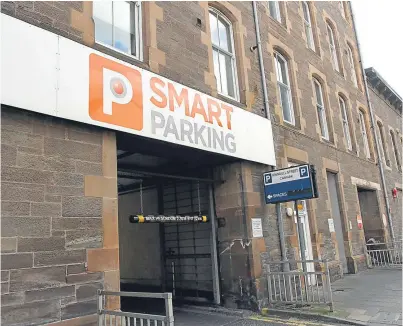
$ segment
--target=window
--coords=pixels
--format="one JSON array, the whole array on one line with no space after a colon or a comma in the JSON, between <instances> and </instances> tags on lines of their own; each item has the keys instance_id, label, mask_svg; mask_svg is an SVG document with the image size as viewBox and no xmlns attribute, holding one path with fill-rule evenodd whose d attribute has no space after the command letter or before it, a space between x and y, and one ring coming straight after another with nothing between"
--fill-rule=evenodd
<instances>
[{"instance_id":1,"label":"window","mask_svg":"<svg viewBox=\"0 0 403 326\"><path fill-rule=\"evenodd\" d=\"M390 161L387 155L387 151L385 139L383 128L382 124L378 121L377 123L379 135L380 137L380 143L381 155L384 159L387 166L390 166Z\"/></svg>"},{"instance_id":2,"label":"window","mask_svg":"<svg viewBox=\"0 0 403 326\"><path fill-rule=\"evenodd\" d=\"M219 12L217 10L210 8L209 14L211 34L213 53L214 71L217 82L217 89L220 94L224 95L236 100L239 98L236 70L236 61L234 47L232 27L231 23Z\"/></svg>"},{"instance_id":3,"label":"window","mask_svg":"<svg viewBox=\"0 0 403 326\"><path fill-rule=\"evenodd\" d=\"M348 60L350 67L351 72L352 80L356 88L357 87L358 87L357 75L356 74L355 63L352 49L351 49L350 45L347 45L348 59Z\"/></svg>"},{"instance_id":4,"label":"window","mask_svg":"<svg viewBox=\"0 0 403 326\"><path fill-rule=\"evenodd\" d=\"M309 6L307 2L303 0L302 5L303 6L304 22L305 32L307 40L307 44L310 49L315 50L315 46L314 42L312 26L311 21L311 15Z\"/></svg>"},{"instance_id":5,"label":"window","mask_svg":"<svg viewBox=\"0 0 403 326\"><path fill-rule=\"evenodd\" d=\"M364 114L360 109L359 114L359 118L360 128L364 146L364 150L366 157L367 158L369 159L371 155L370 154L368 138L367 134L365 118Z\"/></svg>"},{"instance_id":6,"label":"window","mask_svg":"<svg viewBox=\"0 0 403 326\"><path fill-rule=\"evenodd\" d=\"M396 143L395 136L392 130L390 130L390 135L393 148L396 162L396 164L399 170L401 170L401 166L399 153L397 148Z\"/></svg>"},{"instance_id":7,"label":"window","mask_svg":"<svg viewBox=\"0 0 403 326\"><path fill-rule=\"evenodd\" d=\"M284 121L294 125L295 123L293 107L291 91L288 71L288 67L287 60L280 54L276 52L274 55L275 61L275 67L278 87L283 115L283 119Z\"/></svg>"},{"instance_id":8,"label":"window","mask_svg":"<svg viewBox=\"0 0 403 326\"><path fill-rule=\"evenodd\" d=\"M269 7L270 15L276 20L281 23L282 21L281 17L280 6L279 1L268 1L269 5Z\"/></svg>"},{"instance_id":9,"label":"window","mask_svg":"<svg viewBox=\"0 0 403 326\"><path fill-rule=\"evenodd\" d=\"M328 23L327 25L327 29L329 40L329 44L331 56L333 67L336 71L340 71L339 63L338 58L335 40L334 33L332 28Z\"/></svg>"},{"instance_id":10,"label":"window","mask_svg":"<svg viewBox=\"0 0 403 326\"><path fill-rule=\"evenodd\" d=\"M340 10L343 17L344 18L346 18L345 12L344 3L343 1L338 1L339 7Z\"/></svg>"},{"instance_id":11,"label":"window","mask_svg":"<svg viewBox=\"0 0 403 326\"><path fill-rule=\"evenodd\" d=\"M141 2L111 1L93 1L93 15L95 26L95 38L96 42L114 49L123 53L132 55L137 59L141 60L142 56L141 45L142 47L141 30Z\"/></svg>"},{"instance_id":12,"label":"window","mask_svg":"<svg viewBox=\"0 0 403 326\"><path fill-rule=\"evenodd\" d=\"M352 145L350 133L350 127L347 113L346 104L345 100L341 97L339 95L339 104L341 112L342 117L342 121L343 125L344 135L346 139L347 144L347 148L350 150L352 150Z\"/></svg>"},{"instance_id":13,"label":"window","mask_svg":"<svg viewBox=\"0 0 403 326\"><path fill-rule=\"evenodd\" d=\"M329 140L329 136L327 122L326 111L324 103L322 86L320 82L318 80L314 79L314 86L316 98L316 106L321 132L322 138Z\"/></svg>"}]
</instances>

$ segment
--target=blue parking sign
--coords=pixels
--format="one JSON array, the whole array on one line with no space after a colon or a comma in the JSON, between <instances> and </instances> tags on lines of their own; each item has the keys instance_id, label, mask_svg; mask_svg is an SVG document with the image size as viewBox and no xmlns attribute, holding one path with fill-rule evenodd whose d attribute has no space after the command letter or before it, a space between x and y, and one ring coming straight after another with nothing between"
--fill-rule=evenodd
<instances>
[{"instance_id":1,"label":"blue parking sign","mask_svg":"<svg viewBox=\"0 0 403 326\"><path fill-rule=\"evenodd\" d=\"M311 170L311 166L307 164L296 166L264 173L264 188L266 204L273 203L286 202L304 199L314 198L316 195L315 193L316 185L314 185Z\"/></svg>"}]
</instances>

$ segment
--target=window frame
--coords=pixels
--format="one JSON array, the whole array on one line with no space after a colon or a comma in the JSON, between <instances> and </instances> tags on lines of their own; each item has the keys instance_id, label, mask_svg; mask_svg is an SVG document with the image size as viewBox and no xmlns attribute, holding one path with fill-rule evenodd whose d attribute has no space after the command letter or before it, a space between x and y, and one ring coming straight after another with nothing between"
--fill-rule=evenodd
<instances>
[{"instance_id":1,"label":"window frame","mask_svg":"<svg viewBox=\"0 0 403 326\"><path fill-rule=\"evenodd\" d=\"M333 65L334 70L335 70L340 73L341 72L339 59L337 51L337 48L334 29L333 28L329 23L330 22L326 22L327 31L329 42L329 47L331 56L331 60Z\"/></svg>"},{"instance_id":2,"label":"window frame","mask_svg":"<svg viewBox=\"0 0 403 326\"><path fill-rule=\"evenodd\" d=\"M350 72L352 76L353 83L356 88L358 88L358 79L356 69L356 65L352 48L351 48L350 44L347 44L348 59L348 63L349 61L351 71Z\"/></svg>"},{"instance_id":3,"label":"window frame","mask_svg":"<svg viewBox=\"0 0 403 326\"><path fill-rule=\"evenodd\" d=\"M319 124L321 128L321 137L326 140L329 141L329 130L327 122L327 115L326 108L324 100L323 92L323 88L322 84L317 78L313 78L314 88L314 92L316 104L315 103L318 118ZM319 86L319 93L322 104L318 103L318 98L317 89L315 86L315 84ZM322 128L323 125L323 130Z\"/></svg>"},{"instance_id":4,"label":"window frame","mask_svg":"<svg viewBox=\"0 0 403 326\"><path fill-rule=\"evenodd\" d=\"M344 5L344 1L338 1L339 5L339 8L341 12L343 18L346 19L346 14Z\"/></svg>"},{"instance_id":5,"label":"window frame","mask_svg":"<svg viewBox=\"0 0 403 326\"><path fill-rule=\"evenodd\" d=\"M307 1L302 1L303 12L304 28L307 40L307 44L310 49L316 52L316 48L315 43L313 31L312 21L311 12L309 5ZM306 20L305 14L308 18L308 20Z\"/></svg>"},{"instance_id":6,"label":"window frame","mask_svg":"<svg viewBox=\"0 0 403 326\"><path fill-rule=\"evenodd\" d=\"M283 23L282 18L281 12L280 5L279 1L268 1L269 12L271 17L278 22L282 24ZM272 9L272 8L270 5L270 3L272 3L274 4L274 8L273 8L275 11L273 14Z\"/></svg>"},{"instance_id":7,"label":"window frame","mask_svg":"<svg viewBox=\"0 0 403 326\"><path fill-rule=\"evenodd\" d=\"M123 1L133 6L130 11L130 20L132 25L134 22L135 42L135 50L136 54L133 54L132 47L131 43L130 53L121 50L111 45L105 43L101 41L97 41L95 37L95 25L94 28L94 35L95 43L119 53L124 55L135 59L139 61L143 61L143 38L142 5L142 1ZM114 1L108 1L112 3L112 44L113 42L114 31L114 27L113 20L114 22L113 9L113 5ZM94 19L94 11L92 16Z\"/></svg>"},{"instance_id":8,"label":"window frame","mask_svg":"<svg viewBox=\"0 0 403 326\"><path fill-rule=\"evenodd\" d=\"M359 110L359 115L360 129L363 140L364 146L364 151L366 155L366 158L369 159L371 158L371 154L369 146L369 140L367 131L366 120L366 113L365 113L361 110Z\"/></svg>"},{"instance_id":9,"label":"window frame","mask_svg":"<svg viewBox=\"0 0 403 326\"><path fill-rule=\"evenodd\" d=\"M282 109L283 121L287 123L295 126L295 118L293 101L291 88L291 84L289 76L289 70L288 61L282 54L275 50L274 55L275 71L276 73L277 87L280 97L280 104ZM284 112L283 103L281 99L281 94L280 86L286 87L287 89L288 101L290 103L289 112L291 117L291 121L284 119ZM286 82L289 84L284 84L284 82L279 80L278 66L279 62L278 57L284 64L284 69L286 73Z\"/></svg>"},{"instance_id":10,"label":"window frame","mask_svg":"<svg viewBox=\"0 0 403 326\"><path fill-rule=\"evenodd\" d=\"M399 171L401 171L402 170L400 158L400 154L397 148L396 143L395 134L393 130L391 128L389 132L391 139L392 145L394 153L395 159L396 164Z\"/></svg>"},{"instance_id":11,"label":"window frame","mask_svg":"<svg viewBox=\"0 0 403 326\"><path fill-rule=\"evenodd\" d=\"M218 46L211 42L212 46L213 55L214 57L214 51L218 51L218 55L221 52L226 55L231 57L233 78L234 97L228 94L223 93L223 92L218 90L218 81L216 77L217 83L217 91L219 95L229 98L238 102L240 101L239 86L237 70L237 66L235 48L234 36L232 22L220 11L213 7L209 6L209 16L211 12L216 15L216 19L218 23L218 17L221 17L228 25L230 36L231 47L234 53L229 52L226 50ZM218 68L220 76L220 80L222 79L220 67L220 63ZM213 69L214 67L214 58L213 60ZM218 36L219 34L219 28L218 30ZM210 33L210 39L211 37L211 31Z\"/></svg>"},{"instance_id":12,"label":"window frame","mask_svg":"<svg viewBox=\"0 0 403 326\"><path fill-rule=\"evenodd\" d=\"M379 121L377 121L377 123L378 131L381 143L380 145L382 153L383 159L385 163L389 168L390 166L390 160L388 154L386 142L386 138L384 134L384 128L383 124Z\"/></svg>"},{"instance_id":13,"label":"window frame","mask_svg":"<svg viewBox=\"0 0 403 326\"><path fill-rule=\"evenodd\" d=\"M348 150L352 151L353 148L352 143L350 128L350 125L348 117L347 109L347 105L346 101L343 97L339 95L338 97L339 103L339 107L341 111L344 135L346 139L347 147Z\"/></svg>"}]
</instances>

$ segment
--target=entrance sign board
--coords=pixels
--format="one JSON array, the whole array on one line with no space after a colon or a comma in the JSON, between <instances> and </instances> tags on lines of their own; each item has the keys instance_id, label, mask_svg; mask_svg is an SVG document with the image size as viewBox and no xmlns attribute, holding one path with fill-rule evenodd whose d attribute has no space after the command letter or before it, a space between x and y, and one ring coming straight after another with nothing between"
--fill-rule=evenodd
<instances>
[{"instance_id":1,"label":"entrance sign board","mask_svg":"<svg viewBox=\"0 0 403 326\"><path fill-rule=\"evenodd\" d=\"M176 223L180 222L191 223L191 222L196 223L204 223L208 222L207 216L183 216L175 215L177 216L149 215L131 215L128 220L132 223L167 223L171 222Z\"/></svg>"},{"instance_id":2,"label":"entrance sign board","mask_svg":"<svg viewBox=\"0 0 403 326\"><path fill-rule=\"evenodd\" d=\"M1 13L2 64L1 69L2 104L66 119L103 127L214 153L274 166L276 161L270 120L266 119L234 105L163 77L78 43ZM4 63L8 62L19 62L15 65Z\"/></svg>"},{"instance_id":3,"label":"entrance sign board","mask_svg":"<svg viewBox=\"0 0 403 326\"><path fill-rule=\"evenodd\" d=\"M270 172L264 173L263 177L264 179L264 189L266 204L294 201L299 200L313 198L317 197L315 181L313 171L313 166L304 163L303 165L295 166Z\"/></svg>"}]
</instances>

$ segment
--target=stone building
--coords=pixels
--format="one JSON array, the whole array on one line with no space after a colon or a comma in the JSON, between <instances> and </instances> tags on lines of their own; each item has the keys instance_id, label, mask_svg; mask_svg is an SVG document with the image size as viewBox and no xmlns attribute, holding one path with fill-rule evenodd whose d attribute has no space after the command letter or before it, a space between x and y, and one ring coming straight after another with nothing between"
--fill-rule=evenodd
<instances>
[{"instance_id":1,"label":"stone building","mask_svg":"<svg viewBox=\"0 0 403 326\"><path fill-rule=\"evenodd\" d=\"M369 97L374 111L376 123L375 127L380 143L380 149L384 159L383 163L386 187L388 196L392 222L392 227L394 231L394 238L398 241L402 239L402 99L379 73L373 68L367 68L365 72L368 80L370 93ZM396 191L396 196L392 196L394 188Z\"/></svg>"},{"instance_id":2,"label":"stone building","mask_svg":"<svg viewBox=\"0 0 403 326\"><path fill-rule=\"evenodd\" d=\"M304 163L315 164L320 198L298 202L299 216L304 221L305 257L330 260L332 279L366 268L365 241L367 237L391 238L388 218L392 218L395 236L401 236L401 99L374 70L367 70L376 120L381 127L384 146L386 193L391 210L388 215L377 160L377 154L351 9L348 2L257 2L264 72L268 98L266 106L256 44L256 26L251 2L2 2L1 7L2 73L1 162L2 208L1 259L2 324L41 324L80 325L96 323L97 290L174 291L176 300L208 303L257 310L268 304L264 265L274 260L299 257L299 245L295 221L285 213L289 203L280 206L286 251L281 250L275 205L266 205L263 193L263 172ZM208 223L129 223L129 215L207 215ZM262 223L263 237L253 235L252 218ZM110 309L119 308L119 299L106 302ZM399 189L397 199L392 199L392 188Z\"/></svg>"}]
</instances>

